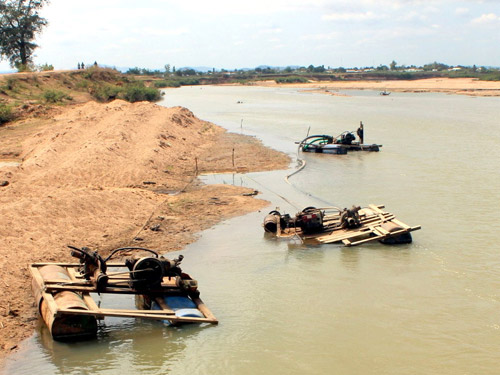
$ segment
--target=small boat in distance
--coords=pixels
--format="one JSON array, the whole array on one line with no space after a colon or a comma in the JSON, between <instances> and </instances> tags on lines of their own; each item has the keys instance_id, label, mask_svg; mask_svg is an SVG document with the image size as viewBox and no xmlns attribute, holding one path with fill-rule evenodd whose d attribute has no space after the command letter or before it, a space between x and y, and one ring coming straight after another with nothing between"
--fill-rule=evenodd
<instances>
[{"instance_id":1,"label":"small boat in distance","mask_svg":"<svg viewBox=\"0 0 500 375\"><path fill-rule=\"evenodd\" d=\"M387 96L391 94L392 93L385 90L383 91L382 92L381 90L380 95L385 96Z\"/></svg>"}]
</instances>

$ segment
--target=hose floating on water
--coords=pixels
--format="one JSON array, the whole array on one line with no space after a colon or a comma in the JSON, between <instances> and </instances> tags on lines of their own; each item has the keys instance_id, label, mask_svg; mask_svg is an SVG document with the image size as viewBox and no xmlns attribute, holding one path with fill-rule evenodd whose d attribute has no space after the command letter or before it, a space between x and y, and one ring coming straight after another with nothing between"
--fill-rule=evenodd
<instances>
[{"instance_id":1,"label":"hose floating on water","mask_svg":"<svg viewBox=\"0 0 500 375\"><path fill-rule=\"evenodd\" d=\"M326 135L312 135L307 137L301 141L297 149L297 160L301 165L293 172L285 177L285 182L297 190L306 195L307 195L331 205L331 203L324 200L320 198L316 197L309 193L300 189L292 184L289 180L289 178L295 175L301 171L306 167L306 161L300 157L300 150L304 147L304 143L310 139L314 139L307 144L310 144L319 141L326 143L333 143L333 137Z\"/></svg>"}]
</instances>

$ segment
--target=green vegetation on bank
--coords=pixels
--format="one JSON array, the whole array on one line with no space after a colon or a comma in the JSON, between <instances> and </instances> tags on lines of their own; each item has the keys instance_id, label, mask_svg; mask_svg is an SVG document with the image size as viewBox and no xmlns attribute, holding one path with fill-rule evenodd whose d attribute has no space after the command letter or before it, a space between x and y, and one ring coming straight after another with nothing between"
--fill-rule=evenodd
<instances>
[{"instance_id":1,"label":"green vegetation on bank","mask_svg":"<svg viewBox=\"0 0 500 375\"><path fill-rule=\"evenodd\" d=\"M101 102L106 102L116 99L122 99L130 102L145 101L158 101L162 95L161 91L152 84L121 73L112 69L106 69L95 66L86 69L67 72L51 72L48 64L43 72L38 72L8 75L0 75L0 125L35 112L39 113L41 108L49 108L53 106L57 106L94 100Z\"/></svg>"},{"instance_id":2,"label":"green vegetation on bank","mask_svg":"<svg viewBox=\"0 0 500 375\"><path fill-rule=\"evenodd\" d=\"M8 105L1 103L0 104L0 125L1 125L10 121L14 119L14 114L13 116L12 108Z\"/></svg>"},{"instance_id":3,"label":"green vegetation on bank","mask_svg":"<svg viewBox=\"0 0 500 375\"><path fill-rule=\"evenodd\" d=\"M53 104L57 103L61 103L65 100L72 100L72 97L64 92L59 90L52 90L50 89L43 92L42 96L46 103L53 103Z\"/></svg>"},{"instance_id":4,"label":"green vegetation on bank","mask_svg":"<svg viewBox=\"0 0 500 375\"><path fill-rule=\"evenodd\" d=\"M162 79L157 81L152 82L156 88L177 87L193 85L200 85L200 79L196 78L186 77L182 78L175 78L171 77L173 78Z\"/></svg>"},{"instance_id":5,"label":"green vegetation on bank","mask_svg":"<svg viewBox=\"0 0 500 375\"><path fill-rule=\"evenodd\" d=\"M305 83L309 81L306 77L296 76L288 76L286 77L280 77L275 79L275 82L278 83Z\"/></svg>"}]
</instances>

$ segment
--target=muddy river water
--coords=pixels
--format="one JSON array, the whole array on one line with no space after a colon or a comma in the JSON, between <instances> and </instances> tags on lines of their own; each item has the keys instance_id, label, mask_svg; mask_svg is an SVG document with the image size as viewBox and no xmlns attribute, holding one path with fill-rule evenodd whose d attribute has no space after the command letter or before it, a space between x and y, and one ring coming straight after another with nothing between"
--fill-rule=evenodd
<instances>
[{"instance_id":1,"label":"muddy river water","mask_svg":"<svg viewBox=\"0 0 500 375\"><path fill-rule=\"evenodd\" d=\"M72 344L52 342L45 327L40 327L19 352L9 358L3 372L11 374L69 374L453 374L499 374L500 341L500 171L500 98L477 98L425 93L394 93L384 97L373 91L351 91L339 96L302 92L296 89L248 87L203 87L167 90L162 105L183 105L199 116L234 131L256 136L269 146L288 153L294 160L289 170L243 175L204 176L206 183L222 182L252 187L262 192L260 196L272 203L265 210L229 220L202 233L199 240L181 252L185 257L182 268L199 281L202 297L220 321L218 326L163 327L160 323L107 318L97 340ZM274 208L293 214L304 206L365 206L371 203L382 204L409 225L422 225L422 230L413 233L413 244L394 247L373 243L348 249L340 245L304 246L298 241L277 241L264 235L261 225L264 215ZM284 177L295 169L296 145L307 133L336 135L357 128L360 120L365 124L365 142L384 144L379 153L351 153L347 155L302 154L308 166L286 183Z\"/></svg>"}]
</instances>

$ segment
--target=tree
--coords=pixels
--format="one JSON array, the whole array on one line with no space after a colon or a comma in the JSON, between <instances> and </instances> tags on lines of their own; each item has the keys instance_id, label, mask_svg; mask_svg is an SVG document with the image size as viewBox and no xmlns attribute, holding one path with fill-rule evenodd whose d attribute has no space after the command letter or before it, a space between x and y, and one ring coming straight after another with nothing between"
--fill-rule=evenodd
<instances>
[{"instance_id":1,"label":"tree","mask_svg":"<svg viewBox=\"0 0 500 375\"><path fill-rule=\"evenodd\" d=\"M434 62L430 64L425 64L423 67L424 70L429 71L433 70L440 71L446 70L450 67L447 65L442 63Z\"/></svg>"},{"instance_id":2,"label":"tree","mask_svg":"<svg viewBox=\"0 0 500 375\"><path fill-rule=\"evenodd\" d=\"M316 67L315 68L314 66L313 71L317 73L321 73L325 72L325 70L324 65Z\"/></svg>"},{"instance_id":3,"label":"tree","mask_svg":"<svg viewBox=\"0 0 500 375\"><path fill-rule=\"evenodd\" d=\"M390 64L390 70L395 70L397 69L397 65L396 61L393 60Z\"/></svg>"},{"instance_id":4,"label":"tree","mask_svg":"<svg viewBox=\"0 0 500 375\"><path fill-rule=\"evenodd\" d=\"M50 0L0 0L0 54L1 58L8 59L12 67L16 67L20 70L25 69L28 65L33 63L33 51L38 47L33 41L37 35L47 23L46 19L40 17L39 10Z\"/></svg>"}]
</instances>

